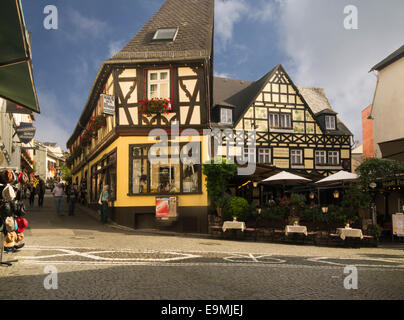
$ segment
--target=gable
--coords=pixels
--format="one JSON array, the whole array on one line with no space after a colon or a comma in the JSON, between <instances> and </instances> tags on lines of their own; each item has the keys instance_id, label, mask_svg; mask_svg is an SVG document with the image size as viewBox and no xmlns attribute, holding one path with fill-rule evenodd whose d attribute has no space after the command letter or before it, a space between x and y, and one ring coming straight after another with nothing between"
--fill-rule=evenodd
<instances>
[{"instance_id":1,"label":"gable","mask_svg":"<svg viewBox=\"0 0 404 320\"><path fill-rule=\"evenodd\" d=\"M257 131L266 132L278 132L302 134L323 134L323 133L312 111L294 84L281 65L278 65L263 85L262 89L258 93L255 99L242 116L240 120L236 123L236 129L253 130L254 122ZM270 113L283 114L291 115L290 116L292 126L289 129L270 127L269 117Z\"/></svg>"}]
</instances>

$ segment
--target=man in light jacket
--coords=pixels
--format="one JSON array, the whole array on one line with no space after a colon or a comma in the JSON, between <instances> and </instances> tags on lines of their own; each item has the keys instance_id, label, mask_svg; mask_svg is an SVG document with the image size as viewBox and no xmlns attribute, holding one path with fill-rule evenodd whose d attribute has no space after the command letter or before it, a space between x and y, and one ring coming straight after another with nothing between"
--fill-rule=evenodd
<instances>
[{"instance_id":1,"label":"man in light jacket","mask_svg":"<svg viewBox=\"0 0 404 320\"><path fill-rule=\"evenodd\" d=\"M57 214L62 216L64 215L63 200L64 190L63 185L64 184L60 183L56 186L55 186L52 192L54 196L56 204Z\"/></svg>"}]
</instances>

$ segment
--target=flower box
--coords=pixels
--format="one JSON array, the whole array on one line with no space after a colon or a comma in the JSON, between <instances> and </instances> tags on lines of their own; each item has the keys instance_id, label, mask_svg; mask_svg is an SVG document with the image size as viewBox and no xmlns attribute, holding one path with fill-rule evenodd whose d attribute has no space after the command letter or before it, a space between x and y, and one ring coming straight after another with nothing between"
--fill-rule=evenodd
<instances>
[{"instance_id":1,"label":"flower box","mask_svg":"<svg viewBox=\"0 0 404 320\"><path fill-rule=\"evenodd\" d=\"M139 113L144 115L151 116L154 114L167 114L171 112L171 107L169 99L159 98L155 98L151 99L139 100Z\"/></svg>"}]
</instances>

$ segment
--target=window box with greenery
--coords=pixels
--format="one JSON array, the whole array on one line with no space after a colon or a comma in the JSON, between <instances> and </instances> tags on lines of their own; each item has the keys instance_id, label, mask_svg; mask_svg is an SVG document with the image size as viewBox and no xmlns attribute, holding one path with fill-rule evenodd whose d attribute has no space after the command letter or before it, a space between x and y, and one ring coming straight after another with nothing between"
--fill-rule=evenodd
<instances>
[{"instance_id":1,"label":"window box with greenery","mask_svg":"<svg viewBox=\"0 0 404 320\"><path fill-rule=\"evenodd\" d=\"M171 108L169 99L161 98L153 98L151 99L139 100L139 113L144 114L148 116L152 116L154 114L167 114L171 112Z\"/></svg>"}]
</instances>

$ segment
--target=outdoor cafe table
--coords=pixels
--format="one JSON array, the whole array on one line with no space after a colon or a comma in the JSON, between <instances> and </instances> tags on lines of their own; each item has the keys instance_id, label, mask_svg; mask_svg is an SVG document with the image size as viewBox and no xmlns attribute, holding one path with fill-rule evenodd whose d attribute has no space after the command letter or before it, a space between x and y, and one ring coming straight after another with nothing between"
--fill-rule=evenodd
<instances>
[{"instance_id":1,"label":"outdoor cafe table","mask_svg":"<svg viewBox=\"0 0 404 320\"><path fill-rule=\"evenodd\" d=\"M337 233L340 237L343 241L344 240L348 237L353 238L359 238L362 240L363 238L363 234L361 229L343 228L337 228Z\"/></svg>"},{"instance_id":2,"label":"outdoor cafe table","mask_svg":"<svg viewBox=\"0 0 404 320\"><path fill-rule=\"evenodd\" d=\"M305 234L303 235L307 236L307 227L305 226L299 226L291 225L287 225L285 228L285 234L287 237L289 233L296 233Z\"/></svg>"}]
</instances>

